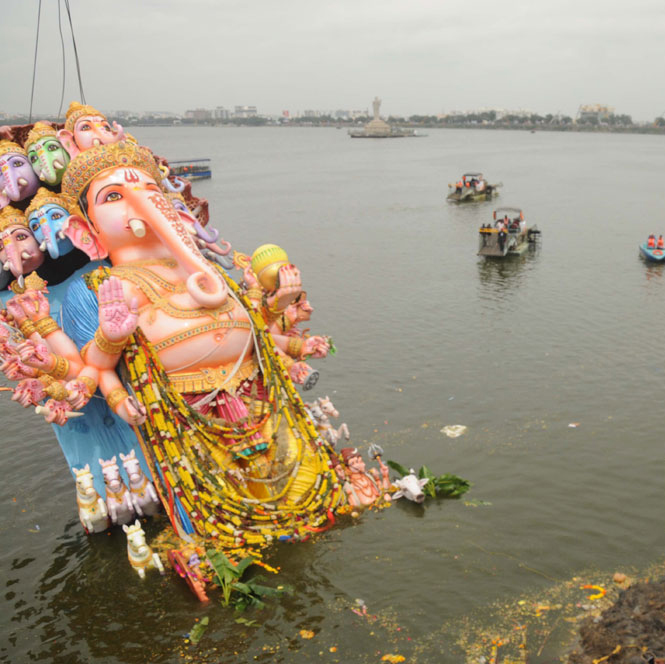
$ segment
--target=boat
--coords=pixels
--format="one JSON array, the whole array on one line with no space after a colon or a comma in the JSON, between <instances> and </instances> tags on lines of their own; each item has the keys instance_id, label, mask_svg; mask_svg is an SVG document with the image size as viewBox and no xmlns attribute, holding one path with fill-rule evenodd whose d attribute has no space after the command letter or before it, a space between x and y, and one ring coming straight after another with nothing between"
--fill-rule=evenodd
<instances>
[{"instance_id":1,"label":"boat","mask_svg":"<svg viewBox=\"0 0 665 664\"><path fill-rule=\"evenodd\" d=\"M513 207L502 207L496 209L493 214L493 224L483 224L479 230L479 240L478 255L488 257L505 257L509 255L521 255L531 246L535 243L540 233L536 226L527 226L522 209Z\"/></svg>"},{"instance_id":2,"label":"boat","mask_svg":"<svg viewBox=\"0 0 665 664\"><path fill-rule=\"evenodd\" d=\"M665 250L658 248L649 248L646 242L645 242L641 244L640 243L639 248L642 255L646 260L654 262L665 262Z\"/></svg>"},{"instance_id":3,"label":"boat","mask_svg":"<svg viewBox=\"0 0 665 664\"><path fill-rule=\"evenodd\" d=\"M447 200L454 203L476 202L490 200L498 195L498 189L503 183L492 184L488 184L482 173L478 172L470 172L462 175L462 178L457 183L448 185L451 190L447 197Z\"/></svg>"},{"instance_id":4,"label":"boat","mask_svg":"<svg viewBox=\"0 0 665 664\"><path fill-rule=\"evenodd\" d=\"M210 158L198 158L200 159L180 160L173 160L169 162L170 175L191 180L207 179L211 178Z\"/></svg>"}]
</instances>

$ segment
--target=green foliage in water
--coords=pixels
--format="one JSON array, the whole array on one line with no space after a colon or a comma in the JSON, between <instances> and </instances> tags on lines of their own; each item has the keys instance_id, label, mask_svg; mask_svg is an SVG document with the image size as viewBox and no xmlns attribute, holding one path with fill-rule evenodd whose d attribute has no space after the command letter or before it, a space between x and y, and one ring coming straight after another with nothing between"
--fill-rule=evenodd
<instances>
[{"instance_id":1,"label":"green foliage in water","mask_svg":"<svg viewBox=\"0 0 665 664\"><path fill-rule=\"evenodd\" d=\"M458 498L469 490L471 485L468 481L449 473L438 476L434 475L427 466L421 466L417 474L419 479L427 478L429 481L423 487L423 493L429 497L441 497ZM409 469L394 461L388 460L387 465L403 477L411 473Z\"/></svg>"},{"instance_id":2,"label":"green foliage in water","mask_svg":"<svg viewBox=\"0 0 665 664\"><path fill-rule=\"evenodd\" d=\"M222 602L224 606L232 606L239 611L243 611L249 607L262 608L265 604L262 599L270 597L278 597L291 591L290 587L280 586L275 588L261 584L262 576L255 576L250 579L242 580L246 570L256 561L252 556L244 558L235 565L222 553L211 549L206 551L206 555L215 573L214 582L221 587L223 598Z\"/></svg>"}]
</instances>

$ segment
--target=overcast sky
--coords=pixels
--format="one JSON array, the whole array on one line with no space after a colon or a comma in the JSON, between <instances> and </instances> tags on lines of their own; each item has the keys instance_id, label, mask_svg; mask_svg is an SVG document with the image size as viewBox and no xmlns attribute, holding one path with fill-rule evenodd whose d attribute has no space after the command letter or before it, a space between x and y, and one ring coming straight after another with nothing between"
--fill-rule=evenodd
<instances>
[{"instance_id":1,"label":"overcast sky","mask_svg":"<svg viewBox=\"0 0 665 664\"><path fill-rule=\"evenodd\" d=\"M663 68L665 52L665 0L477 0L458 2L437 0L70 0L86 100L103 110L172 111L254 104L260 113L274 114L307 110L368 109L375 94L383 100L383 115L431 114L488 107L575 114L580 103L606 103L638 120L651 120L665 112ZM0 112L25 112L29 109L38 4L38 0L0 0ZM34 112L57 114L62 80L61 52L58 29L57 0L43 0ZM80 98L63 2L63 31L67 45L67 79L65 103Z\"/></svg>"}]
</instances>

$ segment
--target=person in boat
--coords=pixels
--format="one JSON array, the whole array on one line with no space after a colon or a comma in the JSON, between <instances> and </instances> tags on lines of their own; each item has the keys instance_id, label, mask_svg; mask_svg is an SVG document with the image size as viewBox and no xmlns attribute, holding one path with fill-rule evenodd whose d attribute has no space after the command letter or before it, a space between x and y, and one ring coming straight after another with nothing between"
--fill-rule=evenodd
<instances>
[{"instance_id":1,"label":"person in boat","mask_svg":"<svg viewBox=\"0 0 665 664\"><path fill-rule=\"evenodd\" d=\"M662 250L663 249L665 248L665 241L662 234L660 234L657 243L657 248Z\"/></svg>"},{"instance_id":2,"label":"person in boat","mask_svg":"<svg viewBox=\"0 0 665 664\"><path fill-rule=\"evenodd\" d=\"M648 235L647 246L648 249L652 249L656 248L656 239L654 234Z\"/></svg>"},{"instance_id":3,"label":"person in boat","mask_svg":"<svg viewBox=\"0 0 665 664\"><path fill-rule=\"evenodd\" d=\"M458 180L456 184L456 189L455 193L461 193L463 186L463 182L462 180Z\"/></svg>"}]
</instances>

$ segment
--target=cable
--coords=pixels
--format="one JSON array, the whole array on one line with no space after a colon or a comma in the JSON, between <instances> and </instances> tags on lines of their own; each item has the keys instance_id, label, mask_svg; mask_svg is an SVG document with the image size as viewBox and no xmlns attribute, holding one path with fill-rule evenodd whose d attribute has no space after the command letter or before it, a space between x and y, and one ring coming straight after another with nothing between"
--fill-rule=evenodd
<instances>
[{"instance_id":1,"label":"cable","mask_svg":"<svg viewBox=\"0 0 665 664\"><path fill-rule=\"evenodd\" d=\"M81 98L81 103L86 104L85 94L84 96L82 81L81 77L80 66L76 43L75 38L70 9L69 0L64 0L67 12L70 25L70 29L72 36L72 40L76 64L79 87Z\"/></svg>"},{"instance_id":2,"label":"cable","mask_svg":"<svg viewBox=\"0 0 665 664\"><path fill-rule=\"evenodd\" d=\"M33 71L32 84L30 104L29 119L29 123L31 123L32 119L33 104L34 96L34 91L36 76L37 55L38 51L39 33L40 26L41 6L42 2L39 0L37 29L36 33L35 50L33 66Z\"/></svg>"},{"instance_id":3,"label":"cable","mask_svg":"<svg viewBox=\"0 0 665 664\"><path fill-rule=\"evenodd\" d=\"M61 0L58 0L58 24L60 36L62 55L62 86L60 103L58 111L57 119L60 120L64 99L66 75L66 60L64 39L62 31L61 18Z\"/></svg>"}]
</instances>

